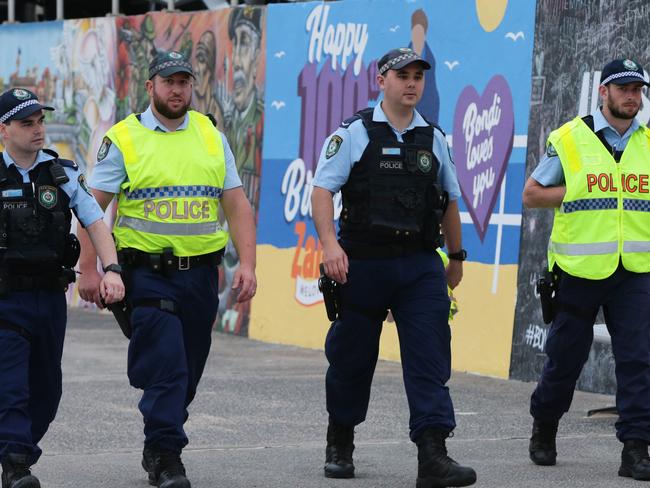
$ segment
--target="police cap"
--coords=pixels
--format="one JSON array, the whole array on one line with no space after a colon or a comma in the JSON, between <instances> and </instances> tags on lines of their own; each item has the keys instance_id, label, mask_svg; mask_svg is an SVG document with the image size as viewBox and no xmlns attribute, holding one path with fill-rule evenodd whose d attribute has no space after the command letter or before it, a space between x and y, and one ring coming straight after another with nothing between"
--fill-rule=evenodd
<instances>
[{"instance_id":1,"label":"police cap","mask_svg":"<svg viewBox=\"0 0 650 488\"><path fill-rule=\"evenodd\" d=\"M155 75L159 75L163 77L168 77L175 73L182 72L187 73L193 77L195 76L190 61L182 53L175 51L160 51L156 55L149 65L149 79L152 79Z\"/></svg>"},{"instance_id":2,"label":"police cap","mask_svg":"<svg viewBox=\"0 0 650 488\"><path fill-rule=\"evenodd\" d=\"M397 48L389 51L380 58L377 65L379 74L384 75L389 69L399 70L412 63L419 62L422 66L424 70L429 70L431 67L429 63L423 59L411 48Z\"/></svg>"},{"instance_id":3,"label":"police cap","mask_svg":"<svg viewBox=\"0 0 650 488\"><path fill-rule=\"evenodd\" d=\"M600 84L605 85L612 83L619 85L633 83L641 83L650 87L650 83L645 78L643 68L635 61L628 59L617 59L606 64L601 73Z\"/></svg>"},{"instance_id":4,"label":"police cap","mask_svg":"<svg viewBox=\"0 0 650 488\"><path fill-rule=\"evenodd\" d=\"M39 101L37 96L31 91L24 88L14 88L4 92L0 97L0 123L6 123L12 120L20 120L25 119L39 110L45 110L54 111L53 107L42 105Z\"/></svg>"}]
</instances>

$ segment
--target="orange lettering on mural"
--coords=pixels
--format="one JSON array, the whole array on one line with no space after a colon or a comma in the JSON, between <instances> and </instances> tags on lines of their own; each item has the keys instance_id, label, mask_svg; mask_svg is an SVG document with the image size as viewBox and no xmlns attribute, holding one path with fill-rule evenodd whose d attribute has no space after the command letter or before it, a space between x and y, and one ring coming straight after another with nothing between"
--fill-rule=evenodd
<instances>
[{"instance_id":1,"label":"orange lettering on mural","mask_svg":"<svg viewBox=\"0 0 650 488\"><path fill-rule=\"evenodd\" d=\"M298 237L298 241L296 246L291 269L291 277L295 278L299 276L309 279L316 279L320 276L319 265L322 260L322 246L320 241L311 236L306 236L306 225L304 221L300 221L295 224L294 232Z\"/></svg>"}]
</instances>

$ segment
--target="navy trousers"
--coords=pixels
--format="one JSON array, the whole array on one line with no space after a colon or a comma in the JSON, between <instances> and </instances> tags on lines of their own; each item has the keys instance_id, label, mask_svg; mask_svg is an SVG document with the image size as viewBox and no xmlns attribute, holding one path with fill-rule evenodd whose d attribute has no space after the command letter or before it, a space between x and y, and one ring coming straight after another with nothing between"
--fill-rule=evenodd
<instances>
[{"instance_id":1,"label":"navy trousers","mask_svg":"<svg viewBox=\"0 0 650 488\"><path fill-rule=\"evenodd\" d=\"M368 405L372 380L378 356L379 341L386 310L391 309L396 323L399 339L404 383L410 411L410 438L415 441L424 429L431 427L450 432L455 426L453 407L447 386L451 369L450 334L448 319L450 303L445 272L441 259L436 252L422 253L386 259L350 260L348 280L341 288L342 311L339 318L332 325L326 338L325 351L329 364L326 377L327 410L333 420L341 425L353 426L365 421Z\"/></svg>"},{"instance_id":2,"label":"navy trousers","mask_svg":"<svg viewBox=\"0 0 650 488\"><path fill-rule=\"evenodd\" d=\"M30 292L12 292L0 298L0 394L0 460L10 454L25 454L32 465L42 454L38 445L56 414L62 394L62 381L61 364L66 324L66 300L63 292L49 291L34 291Z\"/></svg>"},{"instance_id":3,"label":"navy trousers","mask_svg":"<svg viewBox=\"0 0 650 488\"><path fill-rule=\"evenodd\" d=\"M650 273L632 273L620 266L613 275L603 280L588 280L562 274L558 295L561 302L580 309L595 317L599 307L602 306L611 341L616 367L617 392L616 401L619 419L616 423L617 438L622 441L633 439L650 441ZM575 315L583 315L560 310L553 322L547 338L545 350L548 357L538 384L532 396L530 410L533 417L543 420L558 420L570 407L576 382L588 357L593 339L593 320Z\"/></svg>"},{"instance_id":4,"label":"navy trousers","mask_svg":"<svg viewBox=\"0 0 650 488\"><path fill-rule=\"evenodd\" d=\"M172 300L178 308L177 314L146 306L135 307L132 314L133 334L130 341L128 355L128 376L132 386L144 390L139 406L144 421L145 446L179 452L189 443L182 424L189 418L187 408L193 399L206 362L211 344L211 333L218 306L218 272L216 267L200 266L184 271L175 271L172 276L167 277L143 267L134 269L129 292L133 300L157 298Z\"/></svg>"}]
</instances>

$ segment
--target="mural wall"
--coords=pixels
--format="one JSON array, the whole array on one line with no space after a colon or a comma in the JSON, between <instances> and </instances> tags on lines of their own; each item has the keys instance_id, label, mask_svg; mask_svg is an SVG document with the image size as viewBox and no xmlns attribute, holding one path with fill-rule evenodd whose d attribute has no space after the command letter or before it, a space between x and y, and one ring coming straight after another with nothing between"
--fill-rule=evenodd
<instances>
[{"instance_id":1,"label":"mural wall","mask_svg":"<svg viewBox=\"0 0 650 488\"><path fill-rule=\"evenodd\" d=\"M62 157L73 158L91 174L97 151L108 128L128 114L145 110L148 104L144 83L148 76L148 64L157 51L173 49L182 51L191 57L196 71L193 104L195 110L214 115L220 129L228 136L247 195L256 210L259 202L259 184L261 171L264 106L265 44L265 9L245 7L235 9L187 14L159 13L138 16L8 25L0 26L0 43L5 54L0 58L0 90L19 85L31 89L56 109L47 120L47 146L57 150ZM230 284L239 260L234 249L230 244L220 271L221 294L217 329L247 336L251 305L240 306L230 293ZM79 299L75 289L71 287L68 298L72 305L89 306ZM113 212L107 212L107 221L112 222Z\"/></svg>"},{"instance_id":2,"label":"mural wall","mask_svg":"<svg viewBox=\"0 0 650 488\"><path fill-rule=\"evenodd\" d=\"M230 244L220 273L222 289L217 329L263 340L321 348L329 326L316 282L322 250L310 215L311 182L324 139L347 117L382 100L376 81L377 59L390 48L410 45L432 65L418 110L446 131L462 190L461 215L464 245L469 254L464 280L455 293L461 309L452 322L454 369L535 381L541 369L548 326L543 323L534 284L545 265L552 211L521 211L521 190L543 152L548 132L577 114L584 115L596 108L600 68L613 57L631 57L649 67L650 6L647 1L476 0L472 2L409 0L345 0L239 8L189 13L167 13L0 26L0 91L17 85L30 88L57 111L47 114L47 145L91 172L105 131L119 119L148 106L144 87L149 61L159 49L177 49L191 56L196 72L193 108L213 115L232 146L244 187L258 218L258 295L252 304L237 305L228 290L239 259ZM615 381L608 332L599 322L591 355L578 387L611 393ZM381 356L392 360L399 357L395 327L384 327ZM650 101L646 90L640 121L650 122ZM68 297L71 304L85 307L72 287ZM336 218L341 207L336 197ZM111 223L114 209L105 218Z\"/></svg>"},{"instance_id":3,"label":"mural wall","mask_svg":"<svg viewBox=\"0 0 650 488\"><path fill-rule=\"evenodd\" d=\"M650 66L650 46L647 42L647 35L650 30L650 4L645 0L632 0L625 2L610 0L595 2L584 0L561 2L553 0L538 0L534 55L526 175L530 174L545 151L546 138L551 131L577 115L584 116L596 109L601 68L612 59L624 57L635 59L645 67ZM511 377L536 381L542 369L544 358L543 351L549 327L543 323L538 297L535 293L534 284L546 265L546 250L553 219L553 211L533 210L524 212L522 230L515 328L513 338ZM595 330L595 339L589 358L578 384L579 389L611 393L615 390L614 364L608 334L600 313ZM643 109L636 118L647 124L650 120L650 95L647 90L643 96Z\"/></svg>"},{"instance_id":4,"label":"mural wall","mask_svg":"<svg viewBox=\"0 0 650 488\"><path fill-rule=\"evenodd\" d=\"M521 191L524 179L535 10L534 0L516 2L478 0L473 8L452 0L441 0L435 3L418 0L359 1L269 6L267 16L267 48L266 119L258 235L258 272L260 285L252 313L250 336L259 339L321 348L328 325L317 284L321 249L310 214L311 183L323 142L343 119L381 99L376 82L376 61L390 48L410 45L434 66L426 75L425 94L418 108L430 120L437 123L447 132L463 195L460 203L464 244L469 254L463 284L456 290L460 311L452 323L454 368L507 377L509 368L521 217ZM394 326L385 328L381 357L397 359L399 353ZM337 215L341 205L336 199Z\"/></svg>"}]
</instances>

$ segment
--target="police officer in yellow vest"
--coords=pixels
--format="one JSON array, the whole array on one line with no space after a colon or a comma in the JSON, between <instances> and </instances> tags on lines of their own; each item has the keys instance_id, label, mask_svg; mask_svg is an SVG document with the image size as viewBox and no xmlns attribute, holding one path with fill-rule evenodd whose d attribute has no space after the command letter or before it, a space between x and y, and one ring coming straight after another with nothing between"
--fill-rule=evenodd
<instances>
[{"instance_id":1,"label":"police officer in yellow vest","mask_svg":"<svg viewBox=\"0 0 650 488\"><path fill-rule=\"evenodd\" d=\"M239 289L238 301L250 300L256 291L255 262L255 229L252 211L237 174L234 158L226 139L203 114L189 110L194 76L191 64L182 54L172 51L158 53L151 63L145 86L150 99L150 106L144 113L131 115L109 130L100 149L90 184L97 199L104 209L118 193L118 210L113 232L126 278L127 292L133 308L131 319L133 331L128 352L128 374L131 385L144 391L139 407L144 419L144 449L142 463L151 484L164 488L190 488L180 455L188 440L182 427L188 416L187 408L194 397L209 351L212 327L218 308L218 265L229 236L218 220L218 211L221 204L241 263L234 277L232 289ZM88 249L81 258L80 296L98 304L96 257Z\"/></svg>"},{"instance_id":2,"label":"police officer in yellow vest","mask_svg":"<svg viewBox=\"0 0 650 488\"><path fill-rule=\"evenodd\" d=\"M526 207L554 208L555 214L548 252L549 269L556 275L555 317L546 341L547 360L537 387L532 396L530 411L534 419L529 456L537 465L554 465L556 461L556 436L559 418L569 409L576 382L588 357L593 337L593 326L598 310L602 307L610 335L616 366L618 420L616 424L617 437L624 444L619 475L640 480L650 480L650 460L647 455L650 435L650 130L634 118L640 109L642 88L649 85L639 64L629 59L619 59L608 63L602 70L599 91L603 106L589 116L572 120L550 134L545 157L526 183L522 198Z\"/></svg>"}]
</instances>

